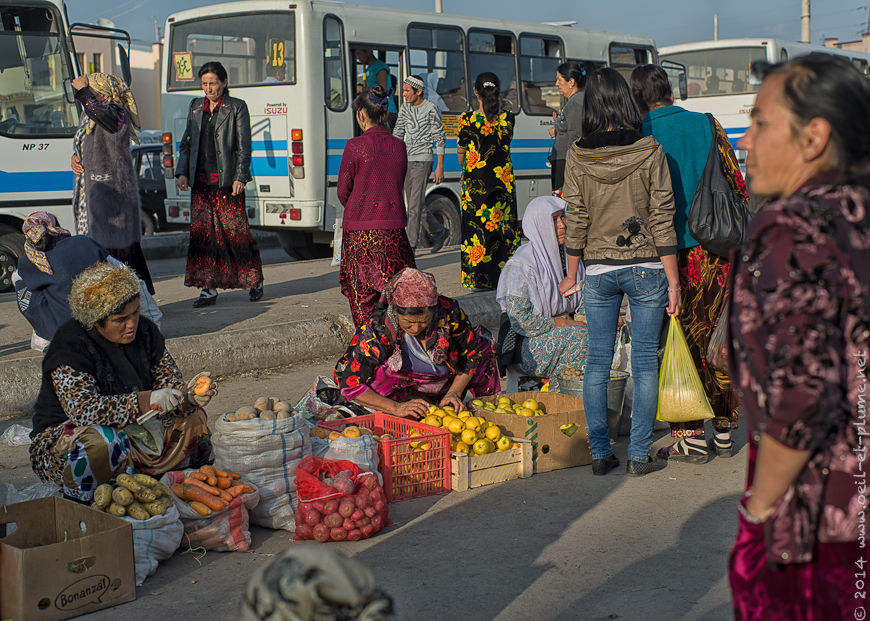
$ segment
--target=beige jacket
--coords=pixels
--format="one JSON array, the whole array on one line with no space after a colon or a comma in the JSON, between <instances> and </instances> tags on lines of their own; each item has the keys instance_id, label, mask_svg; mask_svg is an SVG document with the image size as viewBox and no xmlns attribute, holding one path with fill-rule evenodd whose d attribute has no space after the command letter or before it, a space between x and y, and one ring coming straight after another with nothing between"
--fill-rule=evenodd
<instances>
[{"instance_id":1,"label":"beige jacket","mask_svg":"<svg viewBox=\"0 0 870 621\"><path fill-rule=\"evenodd\" d=\"M616 144L594 148L580 147L589 140L582 139L571 146L567 158L563 197L568 202L566 253L581 257L586 265L595 264L627 265L657 260L662 256L676 254L677 244L674 226L674 202L671 181L663 149L651 135L627 145ZM610 134L625 136L627 132L606 132Z\"/></svg>"}]
</instances>

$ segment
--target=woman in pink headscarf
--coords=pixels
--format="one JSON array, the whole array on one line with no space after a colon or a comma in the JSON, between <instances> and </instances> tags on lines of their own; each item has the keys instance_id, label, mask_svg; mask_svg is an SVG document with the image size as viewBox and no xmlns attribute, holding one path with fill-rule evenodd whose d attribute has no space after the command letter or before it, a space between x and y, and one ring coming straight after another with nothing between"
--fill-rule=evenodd
<instances>
[{"instance_id":1,"label":"woman in pink headscarf","mask_svg":"<svg viewBox=\"0 0 870 621\"><path fill-rule=\"evenodd\" d=\"M458 412L462 408L462 397L467 390L475 396L495 394L501 389L491 344L482 336L480 327L473 327L456 300L438 295L434 276L412 268L404 268L388 282L369 320L358 329L347 350L335 368L335 378L343 397L366 407L402 417L418 419L426 414L430 403L453 406Z\"/></svg>"}]
</instances>

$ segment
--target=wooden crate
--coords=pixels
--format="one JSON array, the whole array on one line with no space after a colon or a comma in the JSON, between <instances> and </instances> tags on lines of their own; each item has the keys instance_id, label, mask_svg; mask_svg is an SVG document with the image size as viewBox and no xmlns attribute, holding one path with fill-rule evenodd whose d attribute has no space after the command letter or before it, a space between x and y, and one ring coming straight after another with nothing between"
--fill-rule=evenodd
<instances>
[{"instance_id":1,"label":"wooden crate","mask_svg":"<svg viewBox=\"0 0 870 621\"><path fill-rule=\"evenodd\" d=\"M462 491L494 483L520 478L527 478L533 475L532 445L530 441L520 438L511 438L513 442L518 443L518 447L498 452L470 457L466 454L461 452L451 452L451 482L453 491Z\"/></svg>"}]
</instances>

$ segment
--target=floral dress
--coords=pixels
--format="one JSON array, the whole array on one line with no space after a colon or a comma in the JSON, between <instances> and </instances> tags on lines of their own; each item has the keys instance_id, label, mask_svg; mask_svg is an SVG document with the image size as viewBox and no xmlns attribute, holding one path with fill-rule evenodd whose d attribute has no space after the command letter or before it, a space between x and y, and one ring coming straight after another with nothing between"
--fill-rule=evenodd
<instances>
[{"instance_id":1,"label":"floral dress","mask_svg":"<svg viewBox=\"0 0 870 621\"><path fill-rule=\"evenodd\" d=\"M510 144L513 134L514 114L503 110L495 120L489 121L480 112L467 112L461 115L457 145L466 150L462 179L462 200L461 215L462 223L461 264L462 285L466 287L495 289L502 269L521 242L521 232L517 224L515 180L510 155Z\"/></svg>"}]
</instances>

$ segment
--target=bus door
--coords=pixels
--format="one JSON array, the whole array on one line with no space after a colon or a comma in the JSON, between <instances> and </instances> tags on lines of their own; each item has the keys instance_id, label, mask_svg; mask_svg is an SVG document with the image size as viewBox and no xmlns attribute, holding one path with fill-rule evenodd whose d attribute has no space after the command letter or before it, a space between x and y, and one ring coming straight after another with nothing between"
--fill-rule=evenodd
<instances>
[{"instance_id":1,"label":"bus door","mask_svg":"<svg viewBox=\"0 0 870 621\"><path fill-rule=\"evenodd\" d=\"M350 107L352 96L346 70L351 66L344 41L344 28L340 18L330 14L323 17L323 77L324 117L326 144L326 154L324 172L324 227L327 232L332 232L334 220L341 211L341 207L338 201L336 189L341 158L346 141L353 135Z\"/></svg>"},{"instance_id":2,"label":"bus door","mask_svg":"<svg viewBox=\"0 0 870 621\"><path fill-rule=\"evenodd\" d=\"M402 76L400 62L403 47L388 47L378 44L370 44L354 43L349 46L350 53L353 64L353 91L354 95L380 82L380 72L376 75L367 69L377 62L384 62L387 66L386 87L390 98L388 119L386 125L387 129L392 131L402 99ZM354 136L361 132L354 118Z\"/></svg>"}]
</instances>

